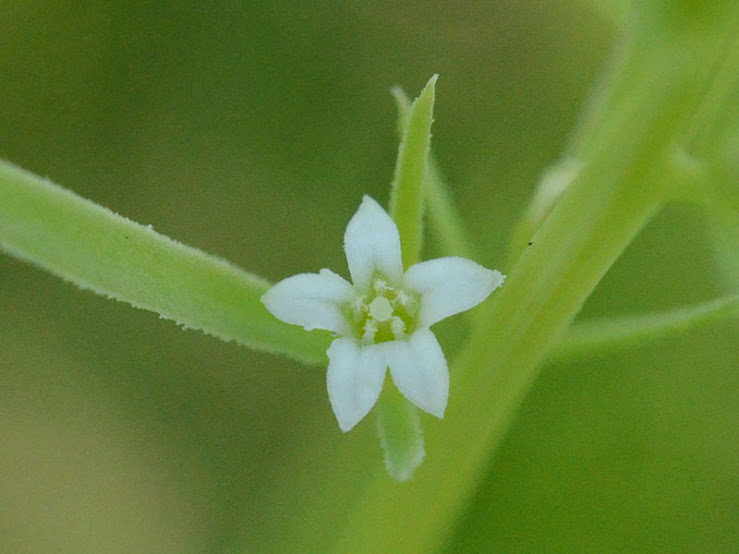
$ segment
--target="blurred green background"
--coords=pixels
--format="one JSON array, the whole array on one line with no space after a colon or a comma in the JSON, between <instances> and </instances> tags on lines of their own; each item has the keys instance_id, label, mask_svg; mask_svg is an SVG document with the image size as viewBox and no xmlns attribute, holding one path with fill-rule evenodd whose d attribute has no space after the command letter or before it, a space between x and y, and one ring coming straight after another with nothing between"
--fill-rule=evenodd
<instances>
[{"instance_id":1,"label":"blurred green background","mask_svg":"<svg viewBox=\"0 0 739 554\"><path fill-rule=\"evenodd\" d=\"M219 255L272 280L326 266L346 274L341 245L344 228L365 192L386 203L396 149L394 104L387 89L397 83L414 96L433 73L439 73L433 145L485 265L505 269L506 241L542 170L556 160L616 31L603 12L585 3L545 2L218 2L106 2L82 3L1 1L0 6L0 156L178 240ZM178 328L152 314L95 296L8 256L0 256L0 544L2 552L321 552L335 539L364 477L382 463L372 417L347 436L339 432L327 400L324 370L261 354ZM545 368L445 550L452 552L736 552L739 548L739 356L735 326L730 323L634 350ZM720 292L700 213L682 206L661 213L622 257L589 300L581 317L649 311L712 298ZM464 334L463 323L440 324L441 343L451 358Z\"/></svg>"}]
</instances>

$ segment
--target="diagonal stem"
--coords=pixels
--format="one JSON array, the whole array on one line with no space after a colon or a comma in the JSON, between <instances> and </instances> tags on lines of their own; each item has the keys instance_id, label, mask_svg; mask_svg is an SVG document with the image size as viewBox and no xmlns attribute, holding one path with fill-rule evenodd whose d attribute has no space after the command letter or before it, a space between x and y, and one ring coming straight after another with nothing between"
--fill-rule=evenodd
<instances>
[{"instance_id":1,"label":"diagonal stem","mask_svg":"<svg viewBox=\"0 0 739 554\"><path fill-rule=\"evenodd\" d=\"M584 166L533 237L533 245L518 258L505 285L489 305L485 319L474 331L469 344L454 365L450 406L443 424L426 429L428 459L412 482L399 489L380 475L368 480L336 544L338 551L391 551L402 546L406 551L428 552L443 544L534 380L548 352L561 337L604 274L671 193L667 180L671 147L684 126L686 115L694 113L707 78L706 61L720 56L727 30L726 19L717 17L715 26L701 41L692 36L684 43L680 30L673 37L671 27L655 40L651 26L636 18L630 47L610 87L615 92L602 98L606 105L588 131L580 158ZM639 7L648 19L651 9ZM737 10L729 7L729 20Z\"/></svg>"}]
</instances>

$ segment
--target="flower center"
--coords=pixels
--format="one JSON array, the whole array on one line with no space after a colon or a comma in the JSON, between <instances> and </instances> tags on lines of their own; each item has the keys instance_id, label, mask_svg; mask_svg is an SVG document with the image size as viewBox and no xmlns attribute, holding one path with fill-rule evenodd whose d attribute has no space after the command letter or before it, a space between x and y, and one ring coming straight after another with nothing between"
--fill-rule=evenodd
<instances>
[{"instance_id":1,"label":"flower center","mask_svg":"<svg viewBox=\"0 0 739 554\"><path fill-rule=\"evenodd\" d=\"M373 279L372 284L368 292L355 298L350 304L345 307L345 311L352 326L355 337L365 344L375 344L405 338L415 330L419 301L417 294L392 287L381 277L377 276Z\"/></svg>"}]
</instances>

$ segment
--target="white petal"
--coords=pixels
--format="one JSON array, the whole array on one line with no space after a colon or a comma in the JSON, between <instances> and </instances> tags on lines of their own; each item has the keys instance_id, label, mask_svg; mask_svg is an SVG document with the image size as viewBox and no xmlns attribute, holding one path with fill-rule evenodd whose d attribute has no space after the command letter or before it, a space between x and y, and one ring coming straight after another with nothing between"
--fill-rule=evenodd
<instances>
[{"instance_id":1,"label":"white petal","mask_svg":"<svg viewBox=\"0 0 739 554\"><path fill-rule=\"evenodd\" d=\"M381 271L392 284L399 285L402 274L402 263L399 233L395 223L376 201L365 195L359 209L348 223L344 238L344 245L349 269L354 285L361 290L368 286L375 271Z\"/></svg>"},{"instance_id":2,"label":"white petal","mask_svg":"<svg viewBox=\"0 0 739 554\"><path fill-rule=\"evenodd\" d=\"M372 345L361 348L355 340L348 338L337 338L328 349L329 364L327 374L327 385L330 402L341 429L345 432L350 430L369 412L376 402L382 389L386 368L382 350Z\"/></svg>"},{"instance_id":3,"label":"white petal","mask_svg":"<svg viewBox=\"0 0 739 554\"><path fill-rule=\"evenodd\" d=\"M299 274L285 279L277 283L264 294L261 300L269 311L277 318L288 323L304 326L307 330L318 329L325 329L341 334L349 333L348 324L339 305L350 301L355 294L353 286L340 276L327 269L322 269L319 274L311 273Z\"/></svg>"},{"instance_id":4,"label":"white petal","mask_svg":"<svg viewBox=\"0 0 739 554\"><path fill-rule=\"evenodd\" d=\"M440 346L433 333L428 328L420 328L406 341L395 341L384 343L386 358L394 383L405 396L418 407L440 418L443 417L447 402L449 387L449 376L446 360Z\"/></svg>"},{"instance_id":5,"label":"white petal","mask_svg":"<svg viewBox=\"0 0 739 554\"><path fill-rule=\"evenodd\" d=\"M404 276L404 286L421 294L422 298L419 316L420 325L428 327L445 318L473 307L484 300L494 290L503 284L505 276L498 271L488 269L468 259L457 257L446 257L419 263L410 267Z\"/></svg>"}]
</instances>

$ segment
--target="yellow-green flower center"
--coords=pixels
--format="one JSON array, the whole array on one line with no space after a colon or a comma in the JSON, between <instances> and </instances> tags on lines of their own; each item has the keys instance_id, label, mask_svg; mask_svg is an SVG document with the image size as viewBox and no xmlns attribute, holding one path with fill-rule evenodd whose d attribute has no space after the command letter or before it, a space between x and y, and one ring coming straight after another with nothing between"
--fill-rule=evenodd
<instances>
[{"instance_id":1,"label":"yellow-green flower center","mask_svg":"<svg viewBox=\"0 0 739 554\"><path fill-rule=\"evenodd\" d=\"M384 296L377 296L369 305L369 316L379 322L384 322L391 318L393 314L393 309L389 300Z\"/></svg>"},{"instance_id":2,"label":"yellow-green flower center","mask_svg":"<svg viewBox=\"0 0 739 554\"><path fill-rule=\"evenodd\" d=\"M373 280L370 288L365 294L357 296L344 310L351 324L355 337L365 344L375 344L405 338L415 330L419 303L419 298L417 294L392 287L381 276L376 276Z\"/></svg>"}]
</instances>

